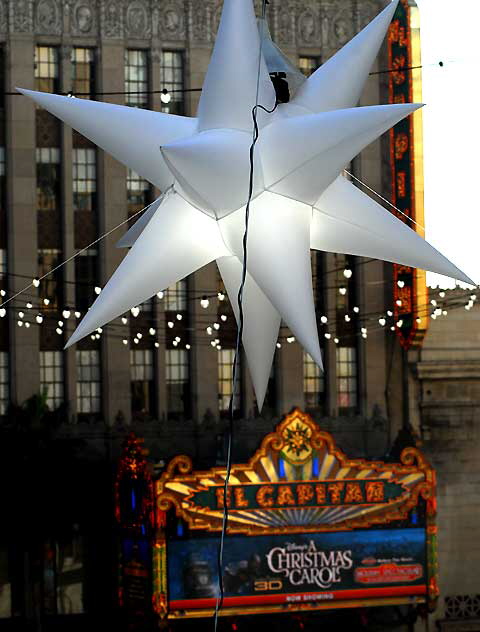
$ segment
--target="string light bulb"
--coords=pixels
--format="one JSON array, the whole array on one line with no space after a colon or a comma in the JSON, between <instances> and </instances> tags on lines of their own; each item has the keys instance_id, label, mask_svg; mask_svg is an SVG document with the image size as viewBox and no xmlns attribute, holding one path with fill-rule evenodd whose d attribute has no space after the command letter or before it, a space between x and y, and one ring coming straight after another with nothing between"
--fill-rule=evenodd
<instances>
[{"instance_id":1,"label":"string light bulb","mask_svg":"<svg viewBox=\"0 0 480 632\"><path fill-rule=\"evenodd\" d=\"M164 292L163 291L159 291L157 294L157 298L160 300L163 299L164 295Z\"/></svg>"},{"instance_id":2,"label":"string light bulb","mask_svg":"<svg viewBox=\"0 0 480 632\"><path fill-rule=\"evenodd\" d=\"M69 309L66 309L62 311L62 315L65 319L69 319L71 315L71 313Z\"/></svg>"},{"instance_id":3,"label":"string light bulb","mask_svg":"<svg viewBox=\"0 0 480 632\"><path fill-rule=\"evenodd\" d=\"M121 321L123 325L127 325L128 321L127 317L123 317L122 316Z\"/></svg>"},{"instance_id":4,"label":"string light bulb","mask_svg":"<svg viewBox=\"0 0 480 632\"><path fill-rule=\"evenodd\" d=\"M47 306L50 304L50 300L48 298L44 298L43 301L44 305Z\"/></svg>"},{"instance_id":5,"label":"string light bulb","mask_svg":"<svg viewBox=\"0 0 480 632\"><path fill-rule=\"evenodd\" d=\"M200 301L200 304L202 308L207 309L209 306L209 299L205 296L204 295Z\"/></svg>"},{"instance_id":6,"label":"string light bulb","mask_svg":"<svg viewBox=\"0 0 480 632\"><path fill-rule=\"evenodd\" d=\"M140 308L137 306L132 308L131 308L130 312L134 318L138 317L138 316L140 312Z\"/></svg>"},{"instance_id":7,"label":"string light bulb","mask_svg":"<svg viewBox=\"0 0 480 632\"><path fill-rule=\"evenodd\" d=\"M169 91L165 88L163 89L162 89L160 97L162 103L165 104L169 104L171 101L171 95Z\"/></svg>"},{"instance_id":8,"label":"string light bulb","mask_svg":"<svg viewBox=\"0 0 480 632\"><path fill-rule=\"evenodd\" d=\"M351 269L347 268L345 268L343 272L343 274L346 279L350 279L352 277L353 273Z\"/></svg>"},{"instance_id":9,"label":"string light bulb","mask_svg":"<svg viewBox=\"0 0 480 632\"><path fill-rule=\"evenodd\" d=\"M42 324L43 320L43 316L40 314L39 313L36 317L36 321L38 324Z\"/></svg>"},{"instance_id":10,"label":"string light bulb","mask_svg":"<svg viewBox=\"0 0 480 632\"><path fill-rule=\"evenodd\" d=\"M339 293L343 296L345 296L347 292L347 289L344 287L340 287L339 289Z\"/></svg>"},{"instance_id":11,"label":"string light bulb","mask_svg":"<svg viewBox=\"0 0 480 632\"><path fill-rule=\"evenodd\" d=\"M38 278L34 278L32 281L32 285L36 288L38 288L40 286L40 282Z\"/></svg>"},{"instance_id":12,"label":"string light bulb","mask_svg":"<svg viewBox=\"0 0 480 632\"><path fill-rule=\"evenodd\" d=\"M149 329L149 332L151 336L154 336L156 333L156 331L153 327Z\"/></svg>"},{"instance_id":13,"label":"string light bulb","mask_svg":"<svg viewBox=\"0 0 480 632\"><path fill-rule=\"evenodd\" d=\"M31 309L33 306L31 302L27 302L26 305L27 309Z\"/></svg>"},{"instance_id":14,"label":"string light bulb","mask_svg":"<svg viewBox=\"0 0 480 632\"><path fill-rule=\"evenodd\" d=\"M97 285L94 289L95 292L98 296L101 292L101 288L98 286Z\"/></svg>"}]
</instances>

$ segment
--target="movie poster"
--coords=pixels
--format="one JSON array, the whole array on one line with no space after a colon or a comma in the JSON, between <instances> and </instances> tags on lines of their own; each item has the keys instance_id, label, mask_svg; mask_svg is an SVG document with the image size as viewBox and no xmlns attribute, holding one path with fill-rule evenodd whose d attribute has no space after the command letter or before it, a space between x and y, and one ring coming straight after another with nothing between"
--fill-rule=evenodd
<instances>
[{"instance_id":1,"label":"movie poster","mask_svg":"<svg viewBox=\"0 0 480 632\"><path fill-rule=\"evenodd\" d=\"M226 540L224 552L224 576L225 606L295 603L389 596L425 595L427 590L425 529L416 528L348 532L263 536L229 536ZM168 541L168 596L170 609L206 608L214 605L218 590L217 558L218 554L218 537Z\"/></svg>"}]
</instances>

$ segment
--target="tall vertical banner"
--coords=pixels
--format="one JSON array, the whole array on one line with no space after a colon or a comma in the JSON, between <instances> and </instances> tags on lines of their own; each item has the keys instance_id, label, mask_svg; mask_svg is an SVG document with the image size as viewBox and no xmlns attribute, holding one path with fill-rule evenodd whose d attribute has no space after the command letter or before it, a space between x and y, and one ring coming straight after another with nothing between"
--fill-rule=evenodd
<instances>
[{"instance_id":1,"label":"tall vertical banner","mask_svg":"<svg viewBox=\"0 0 480 632\"><path fill-rule=\"evenodd\" d=\"M424 237L422 124L422 115L420 111L398 123L390 132L390 158L392 178L392 202L401 212L395 215L423 237ZM418 20L418 10L408 6L408 0L401 0L395 13L389 33L388 42L389 76L389 101L393 104L407 103L412 101L421 102L421 65ZM427 330L429 318L425 271L402 265L394 264L394 300L395 322L400 322L397 331L402 347L407 350L420 345Z\"/></svg>"}]
</instances>

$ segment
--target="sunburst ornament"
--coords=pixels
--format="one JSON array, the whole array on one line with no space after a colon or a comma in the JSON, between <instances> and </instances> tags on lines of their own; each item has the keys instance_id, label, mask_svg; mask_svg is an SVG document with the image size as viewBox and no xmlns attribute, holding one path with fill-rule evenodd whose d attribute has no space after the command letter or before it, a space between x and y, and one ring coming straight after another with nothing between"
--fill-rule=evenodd
<instances>
[{"instance_id":1,"label":"sunburst ornament","mask_svg":"<svg viewBox=\"0 0 480 632\"><path fill-rule=\"evenodd\" d=\"M365 147L421 105L410 104L355 107L399 1L395 0L349 43L302 84L292 101L278 106L272 115L260 110L258 117L260 132L255 154L244 305L245 321L243 342L258 402L262 407L282 318L319 367L322 363L316 322L311 277L310 249L378 258L440 273L470 283L467 277L423 239L344 178L341 170ZM244 223L250 176L249 150L252 140L252 109L257 102L269 110L275 105L276 96L263 55L252 0L225 0L216 42L205 79L197 116L193 118L25 90L19 90L165 192L118 243L130 250L68 342L68 346L212 261L216 261L238 319L237 295L242 272Z\"/></svg>"}]
</instances>

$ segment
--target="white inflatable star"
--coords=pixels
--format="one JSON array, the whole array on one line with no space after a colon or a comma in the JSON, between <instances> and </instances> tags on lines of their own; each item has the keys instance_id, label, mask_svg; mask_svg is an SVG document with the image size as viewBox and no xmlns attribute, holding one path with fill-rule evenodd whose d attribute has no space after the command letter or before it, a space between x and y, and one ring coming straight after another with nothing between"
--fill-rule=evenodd
<instances>
[{"instance_id":1,"label":"white inflatable star","mask_svg":"<svg viewBox=\"0 0 480 632\"><path fill-rule=\"evenodd\" d=\"M260 135L255 151L254 183L248 242L247 277L244 295L245 324L243 342L260 409L263 402L282 318L315 361L322 366L312 290L310 249L372 257L436 272L470 283L467 277L423 239L344 178L341 170L365 147L421 105L410 104L356 107L364 84L399 2L395 0L379 16L303 84L291 102L279 106L272 115L259 110ZM264 59L259 63L260 40L252 0L225 0L221 22L204 85L196 119L110 104L21 90L35 101L165 192L119 242L119 246L132 247L69 341L68 346L212 261L216 261L238 319L237 295L242 271L242 242L249 185L249 149L252 142L252 109L257 101L269 110L275 105L275 93Z\"/></svg>"}]
</instances>

